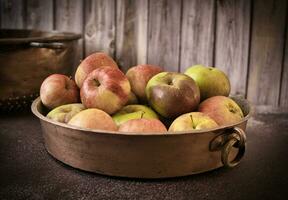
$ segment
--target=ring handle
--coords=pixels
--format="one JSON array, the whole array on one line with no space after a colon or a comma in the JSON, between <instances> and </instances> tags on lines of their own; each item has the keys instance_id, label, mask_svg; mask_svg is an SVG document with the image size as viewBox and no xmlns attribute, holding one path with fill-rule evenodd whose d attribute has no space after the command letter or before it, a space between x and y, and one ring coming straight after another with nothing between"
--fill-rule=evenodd
<instances>
[{"instance_id":1,"label":"ring handle","mask_svg":"<svg viewBox=\"0 0 288 200\"><path fill-rule=\"evenodd\" d=\"M242 129L238 127L234 127L233 129L233 133L229 135L228 140L224 145L221 151L221 160L224 166L227 167L231 168L234 167L239 164L240 160L241 160L245 153L246 143L246 137L245 133ZM232 147L234 147L238 148L238 152L235 158L231 161L229 161L229 155L231 151Z\"/></svg>"}]
</instances>

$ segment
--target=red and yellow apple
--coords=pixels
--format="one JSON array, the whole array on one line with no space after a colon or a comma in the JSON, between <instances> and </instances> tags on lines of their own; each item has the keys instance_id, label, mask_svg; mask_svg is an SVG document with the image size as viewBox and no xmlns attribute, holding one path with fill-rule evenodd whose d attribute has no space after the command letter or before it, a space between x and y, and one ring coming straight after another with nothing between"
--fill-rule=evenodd
<instances>
[{"instance_id":1,"label":"red and yellow apple","mask_svg":"<svg viewBox=\"0 0 288 200\"><path fill-rule=\"evenodd\" d=\"M219 69L212 67L208 67L201 65L195 65L189 68L185 71L185 75L186 74L195 80L195 81L199 87L200 91L201 101L213 96L228 96L230 92L230 83L229 79L224 72Z\"/></svg>"},{"instance_id":2,"label":"red and yellow apple","mask_svg":"<svg viewBox=\"0 0 288 200\"><path fill-rule=\"evenodd\" d=\"M187 113L180 116L173 121L169 128L169 131L173 132L180 131L189 131L205 129L214 128L218 127L218 124L211 118L207 115L203 113L199 112L189 112L191 113Z\"/></svg>"},{"instance_id":3,"label":"red and yellow apple","mask_svg":"<svg viewBox=\"0 0 288 200\"><path fill-rule=\"evenodd\" d=\"M40 89L40 97L42 102L47 108L52 109L65 104L75 103L79 102L79 90L77 86L73 80L65 75L59 74L53 74L49 76L42 82Z\"/></svg>"},{"instance_id":4,"label":"red and yellow apple","mask_svg":"<svg viewBox=\"0 0 288 200\"><path fill-rule=\"evenodd\" d=\"M64 123L68 123L69 120L75 115L85 109L85 107L80 103L76 103L72 104L68 104L60 106L57 107L52 110L47 114L47 118L52 119L52 120Z\"/></svg>"},{"instance_id":5,"label":"red and yellow apple","mask_svg":"<svg viewBox=\"0 0 288 200\"><path fill-rule=\"evenodd\" d=\"M108 55L102 52L98 52L90 55L83 60L78 67L75 74L75 80L78 87L81 88L84 81L90 72L102 66L110 66L116 68L118 68L118 66L116 62Z\"/></svg>"},{"instance_id":6,"label":"red and yellow apple","mask_svg":"<svg viewBox=\"0 0 288 200\"><path fill-rule=\"evenodd\" d=\"M153 76L163 71L163 69L162 68L158 66L145 64L146 65L138 65L131 68L127 71L126 76L127 76L129 80L131 85L131 89L136 96L142 101L146 101L147 100L145 92L145 89L148 82Z\"/></svg>"},{"instance_id":7,"label":"red and yellow apple","mask_svg":"<svg viewBox=\"0 0 288 200\"><path fill-rule=\"evenodd\" d=\"M196 110L200 100L200 92L198 87L194 80L190 77L186 75L174 72L161 72L151 78L147 84L146 89L146 93L149 103L152 107L155 110L161 115L167 118L173 118L185 113Z\"/></svg>"},{"instance_id":8,"label":"red and yellow apple","mask_svg":"<svg viewBox=\"0 0 288 200\"><path fill-rule=\"evenodd\" d=\"M239 122L244 116L242 111L238 104L228 97L222 96L213 96L215 97L211 97L200 103L198 110L200 112L202 112L206 114L213 119L217 124L221 126Z\"/></svg>"},{"instance_id":9,"label":"red and yellow apple","mask_svg":"<svg viewBox=\"0 0 288 200\"><path fill-rule=\"evenodd\" d=\"M90 108L97 108L102 110L108 113L108 114L112 114L116 112L122 108L127 102L129 98L130 90L130 84L126 76L117 68L108 66L104 66L96 69L89 74L83 83L80 93L81 100L85 107Z\"/></svg>"},{"instance_id":10,"label":"red and yellow apple","mask_svg":"<svg viewBox=\"0 0 288 200\"><path fill-rule=\"evenodd\" d=\"M126 122L127 121L134 119L138 119L142 118L149 119L158 119L158 115L150 108L146 106L142 105L128 105L124 107L119 111L115 114L112 117L114 121L118 126Z\"/></svg>"},{"instance_id":11,"label":"red and yellow apple","mask_svg":"<svg viewBox=\"0 0 288 200\"><path fill-rule=\"evenodd\" d=\"M167 130L163 123L159 120L157 119L149 119L142 118L138 119L134 119L124 122L126 123L121 124L118 130L118 131L122 132L131 133L146 134L144 133L163 134L168 131Z\"/></svg>"},{"instance_id":12,"label":"red and yellow apple","mask_svg":"<svg viewBox=\"0 0 288 200\"><path fill-rule=\"evenodd\" d=\"M89 108L91 109L87 109L80 112L74 116L69 120L68 124L76 127L93 129L102 130L113 131L117 131L117 126L114 122L112 118L108 114L103 111L99 109L93 108Z\"/></svg>"}]
</instances>

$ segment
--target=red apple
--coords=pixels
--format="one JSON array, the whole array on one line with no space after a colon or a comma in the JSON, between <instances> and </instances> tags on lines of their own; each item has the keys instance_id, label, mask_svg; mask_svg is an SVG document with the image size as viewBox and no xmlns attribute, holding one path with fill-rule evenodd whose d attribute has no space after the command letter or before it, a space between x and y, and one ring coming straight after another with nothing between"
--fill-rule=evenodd
<instances>
[{"instance_id":1,"label":"red apple","mask_svg":"<svg viewBox=\"0 0 288 200\"><path fill-rule=\"evenodd\" d=\"M78 67L75 74L75 81L79 88L81 88L84 81L90 72L102 66L110 66L116 68L118 68L118 66L116 62L109 56L106 54L102 52L98 52L90 55L83 60Z\"/></svg>"},{"instance_id":2,"label":"red apple","mask_svg":"<svg viewBox=\"0 0 288 200\"><path fill-rule=\"evenodd\" d=\"M139 119L134 119L124 122L126 123L121 124L118 130L118 131L122 132L133 133L137 133L141 134L150 133L162 134L166 132L167 132L167 130L163 123L160 120L156 119L148 119L143 118Z\"/></svg>"},{"instance_id":3,"label":"red apple","mask_svg":"<svg viewBox=\"0 0 288 200\"><path fill-rule=\"evenodd\" d=\"M207 99L200 104L198 110L206 114L213 119L215 120L218 125L227 125L238 122L244 117L241 109L238 105L238 104L228 97L222 96L215 96Z\"/></svg>"},{"instance_id":4,"label":"red apple","mask_svg":"<svg viewBox=\"0 0 288 200\"><path fill-rule=\"evenodd\" d=\"M48 76L43 82L40 88L40 97L42 102L47 108L52 109L65 104L75 103L79 102L79 91L77 86L74 81L70 78L64 75L60 74L53 74L49 76Z\"/></svg>"},{"instance_id":5,"label":"red apple","mask_svg":"<svg viewBox=\"0 0 288 200\"><path fill-rule=\"evenodd\" d=\"M193 111L197 108L200 100L200 93L199 88L192 78L186 75L174 72L161 72L151 78L147 84L146 89L146 93L149 103L158 113L167 118L173 118L185 113Z\"/></svg>"},{"instance_id":6,"label":"red apple","mask_svg":"<svg viewBox=\"0 0 288 200\"><path fill-rule=\"evenodd\" d=\"M117 126L114 122L113 120L108 114L101 110L93 108L89 109L87 109L80 112L71 118L68 124L78 127L83 128L95 129L102 130L115 131L117 130Z\"/></svg>"},{"instance_id":7,"label":"red apple","mask_svg":"<svg viewBox=\"0 0 288 200\"><path fill-rule=\"evenodd\" d=\"M144 64L146 65L138 65L131 68L127 71L126 76L127 76L129 80L131 85L131 89L134 93L140 100L145 101L147 100L145 92L145 89L148 82L153 76L163 71L163 70L161 67L152 65L148 65Z\"/></svg>"},{"instance_id":8,"label":"red apple","mask_svg":"<svg viewBox=\"0 0 288 200\"><path fill-rule=\"evenodd\" d=\"M130 84L126 76L117 68L108 66L104 66L96 69L89 74L83 83L83 85L80 92L81 100L85 107L90 108L97 108L102 110L108 113L108 114L112 114L121 109L127 102L129 98L130 90Z\"/></svg>"}]
</instances>

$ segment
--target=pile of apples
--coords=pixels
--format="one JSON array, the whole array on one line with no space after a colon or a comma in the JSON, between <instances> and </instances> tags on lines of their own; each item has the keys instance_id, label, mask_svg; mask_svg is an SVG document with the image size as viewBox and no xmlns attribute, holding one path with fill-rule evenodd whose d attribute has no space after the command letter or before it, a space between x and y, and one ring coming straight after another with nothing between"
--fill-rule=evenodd
<instances>
[{"instance_id":1,"label":"pile of apples","mask_svg":"<svg viewBox=\"0 0 288 200\"><path fill-rule=\"evenodd\" d=\"M67 123L76 127L100 130L105 131L116 131L130 133L145 134L149 133L158 134L173 133L181 131L190 131L202 129L208 129L237 122L243 118L243 113L239 106L233 100L228 97L230 92L230 83L228 77L221 70L211 67L207 67L200 65L196 65L189 68L184 73L170 72L164 72L162 67L147 64L143 65L138 65L130 68L125 75L118 67L117 63L110 57L104 53L98 52L90 55L83 60L78 67L75 76L75 81L65 75L57 74L53 74L46 78L43 82L40 89L40 97L42 102L50 111L47 115L48 118L58 122Z\"/></svg>"}]
</instances>

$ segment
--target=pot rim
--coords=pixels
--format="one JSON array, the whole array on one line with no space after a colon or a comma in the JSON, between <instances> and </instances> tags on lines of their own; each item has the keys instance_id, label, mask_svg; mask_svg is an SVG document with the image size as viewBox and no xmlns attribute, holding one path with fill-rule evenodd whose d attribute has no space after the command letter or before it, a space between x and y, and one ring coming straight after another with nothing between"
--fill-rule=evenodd
<instances>
[{"instance_id":1,"label":"pot rim","mask_svg":"<svg viewBox=\"0 0 288 200\"><path fill-rule=\"evenodd\" d=\"M0 38L0 45L4 45L2 44L9 45L22 44L34 42L44 42L48 43L55 42L68 41L77 40L81 38L82 36L82 34L70 32L52 31L46 31L34 29L0 29L0 32L10 31L21 32L27 32L32 31L44 34L48 34L46 36L30 37L18 37L4 38Z\"/></svg>"},{"instance_id":2,"label":"pot rim","mask_svg":"<svg viewBox=\"0 0 288 200\"><path fill-rule=\"evenodd\" d=\"M74 130L79 130L83 132L84 133L91 134L110 134L120 136L135 136L144 137L148 136L163 137L173 137L178 135L199 134L211 132L215 132L222 131L226 129L232 128L241 124L249 119L251 115L251 104L245 99L246 103L248 104L249 108L247 115L238 122L227 125L219 126L220 127L206 129L189 131L182 131L174 132L168 131L163 134L163 133L152 132L150 133L140 134L135 132L131 133L122 132L116 131L110 131L95 129L83 128L77 127L67 124L51 120L45 116L37 109L39 104L43 105L39 96L33 102L31 106L31 109L34 115L38 117L39 119L51 124L65 128L68 128Z\"/></svg>"}]
</instances>

